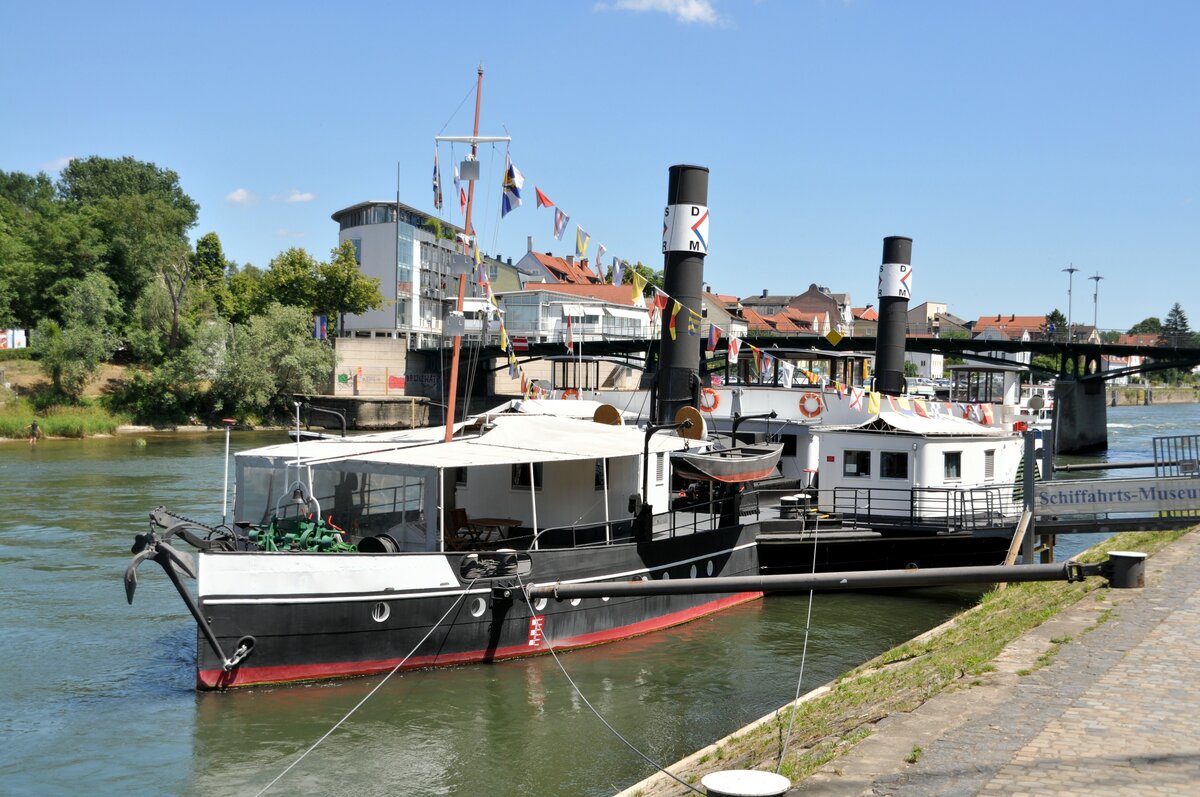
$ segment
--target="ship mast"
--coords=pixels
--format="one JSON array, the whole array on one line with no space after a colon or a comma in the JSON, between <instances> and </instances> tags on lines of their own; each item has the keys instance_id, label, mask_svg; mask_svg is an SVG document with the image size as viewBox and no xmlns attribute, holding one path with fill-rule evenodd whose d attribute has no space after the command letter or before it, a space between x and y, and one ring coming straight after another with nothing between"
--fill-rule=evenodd
<instances>
[{"instance_id":1,"label":"ship mast","mask_svg":"<svg viewBox=\"0 0 1200 797\"><path fill-rule=\"evenodd\" d=\"M477 85L473 132L471 137L439 136L435 137L435 141L442 142L471 143L470 161L476 160L478 143L501 142L509 142L511 137L479 137L479 129L483 68L481 63L477 71ZM461 346L461 335L455 334L454 339L447 406L444 442L452 441L454 419L456 410L456 399ZM475 180L469 179L468 195L464 226L466 239L463 243L463 254L470 256L470 242L475 239L471 223ZM467 273L461 273L458 278L458 285L456 311L461 316L464 310Z\"/></svg>"}]
</instances>

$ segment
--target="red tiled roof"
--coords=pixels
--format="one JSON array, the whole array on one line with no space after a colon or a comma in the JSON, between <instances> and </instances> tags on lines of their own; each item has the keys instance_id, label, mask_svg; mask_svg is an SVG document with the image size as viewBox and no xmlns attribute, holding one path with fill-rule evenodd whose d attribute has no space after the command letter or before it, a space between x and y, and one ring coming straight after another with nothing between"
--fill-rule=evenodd
<instances>
[{"instance_id":1,"label":"red tiled roof","mask_svg":"<svg viewBox=\"0 0 1200 797\"><path fill-rule=\"evenodd\" d=\"M1122 334L1117 341L1118 344L1123 345L1154 346L1159 344L1160 335L1148 333L1138 333L1136 334Z\"/></svg>"},{"instance_id":2,"label":"red tiled roof","mask_svg":"<svg viewBox=\"0 0 1200 797\"><path fill-rule=\"evenodd\" d=\"M976 335L988 328L993 328L1009 337L1014 336L1018 337L1027 330L1031 335L1041 333L1046 323L1045 315L1031 315L999 314L981 316L974 324L973 331Z\"/></svg>"},{"instance_id":3,"label":"red tiled roof","mask_svg":"<svg viewBox=\"0 0 1200 797\"><path fill-rule=\"evenodd\" d=\"M586 285L599 283L600 279L590 269L586 268L587 261L586 259L572 263L563 258L536 252L531 252L535 259L545 267L561 282Z\"/></svg>"},{"instance_id":4,"label":"red tiled roof","mask_svg":"<svg viewBox=\"0 0 1200 797\"><path fill-rule=\"evenodd\" d=\"M863 308L852 308L852 314L855 319L866 321L878 321L878 313L874 307L865 307Z\"/></svg>"},{"instance_id":5,"label":"red tiled roof","mask_svg":"<svg viewBox=\"0 0 1200 797\"><path fill-rule=\"evenodd\" d=\"M632 287L628 285L594 284L548 283L529 283L524 287L528 290L543 290L556 293L595 299L618 305L634 306Z\"/></svg>"}]
</instances>

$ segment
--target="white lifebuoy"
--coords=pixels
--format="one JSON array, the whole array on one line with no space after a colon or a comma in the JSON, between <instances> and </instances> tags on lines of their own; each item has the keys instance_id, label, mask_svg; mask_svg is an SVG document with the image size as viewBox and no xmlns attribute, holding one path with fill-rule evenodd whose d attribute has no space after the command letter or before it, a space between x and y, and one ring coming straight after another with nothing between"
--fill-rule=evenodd
<instances>
[{"instance_id":1,"label":"white lifebuoy","mask_svg":"<svg viewBox=\"0 0 1200 797\"><path fill-rule=\"evenodd\" d=\"M820 415L824 408L821 396L815 392L807 392L799 399L799 410L802 415L807 418L814 418Z\"/></svg>"},{"instance_id":2,"label":"white lifebuoy","mask_svg":"<svg viewBox=\"0 0 1200 797\"><path fill-rule=\"evenodd\" d=\"M713 388L706 387L701 390L699 404L699 409L704 412L708 413L712 413L719 407L720 401L720 396Z\"/></svg>"}]
</instances>

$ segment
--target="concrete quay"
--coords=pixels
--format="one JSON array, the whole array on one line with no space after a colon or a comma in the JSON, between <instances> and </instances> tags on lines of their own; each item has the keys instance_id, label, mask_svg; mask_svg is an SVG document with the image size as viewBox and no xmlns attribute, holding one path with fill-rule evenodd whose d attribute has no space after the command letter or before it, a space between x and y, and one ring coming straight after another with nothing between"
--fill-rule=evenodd
<instances>
[{"instance_id":1,"label":"concrete quay","mask_svg":"<svg viewBox=\"0 0 1200 797\"><path fill-rule=\"evenodd\" d=\"M877 724L872 735L786 792L793 797L860 795L897 797L979 795L1034 796L1196 795L1200 782L1200 532L1192 532L1148 559L1146 589L1096 592L1010 644L993 663L997 669L959 688L943 691L908 714L893 715Z\"/></svg>"}]
</instances>

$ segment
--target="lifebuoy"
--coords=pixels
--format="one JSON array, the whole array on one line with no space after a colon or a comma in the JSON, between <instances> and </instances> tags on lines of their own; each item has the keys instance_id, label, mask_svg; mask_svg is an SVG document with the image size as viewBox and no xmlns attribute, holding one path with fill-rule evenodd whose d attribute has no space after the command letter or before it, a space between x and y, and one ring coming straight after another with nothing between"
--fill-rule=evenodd
<instances>
[{"instance_id":1,"label":"lifebuoy","mask_svg":"<svg viewBox=\"0 0 1200 797\"><path fill-rule=\"evenodd\" d=\"M561 396L561 399L569 399L571 398L576 399L580 398L578 390L573 388L569 388L564 390Z\"/></svg>"},{"instance_id":2,"label":"lifebuoy","mask_svg":"<svg viewBox=\"0 0 1200 797\"><path fill-rule=\"evenodd\" d=\"M699 409L704 412L708 413L712 413L719 407L720 397L716 390L706 387L701 390L699 405Z\"/></svg>"},{"instance_id":3,"label":"lifebuoy","mask_svg":"<svg viewBox=\"0 0 1200 797\"><path fill-rule=\"evenodd\" d=\"M807 392L799 399L799 410L802 415L807 418L814 418L820 415L824 408L822 398L817 392Z\"/></svg>"}]
</instances>

